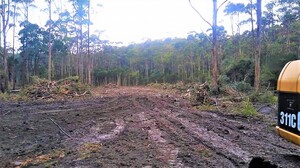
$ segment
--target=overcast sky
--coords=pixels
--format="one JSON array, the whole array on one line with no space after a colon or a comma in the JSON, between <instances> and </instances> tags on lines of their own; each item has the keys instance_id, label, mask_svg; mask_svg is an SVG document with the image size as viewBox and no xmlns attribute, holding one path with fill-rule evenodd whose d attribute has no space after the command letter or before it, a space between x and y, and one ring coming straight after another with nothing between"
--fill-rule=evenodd
<instances>
[{"instance_id":1,"label":"overcast sky","mask_svg":"<svg viewBox=\"0 0 300 168\"><path fill-rule=\"evenodd\" d=\"M100 39L115 42L122 42L126 44L133 42L142 42L148 39L161 39L169 37L187 37L188 33L192 31L200 32L204 31L205 32L209 27L190 6L188 0L91 0L92 12L91 19L93 23L91 27L92 31L100 30L104 32L100 35ZM41 12L40 9L47 8L47 4L43 1L39 0L36 3L39 9L32 9L30 21L38 24L43 27L48 17L46 12ZM212 0L190 0L198 10L208 21L212 21ZM229 16L225 16L223 12L225 5L219 10L218 17L218 25L224 25L227 29L229 34L231 33L230 26L230 20ZM70 8L69 11L73 7L64 4L67 0L54 0L54 7ZM229 0L234 3L241 2L248 3L250 0ZM224 0L218 0L219 6Z\"/></svg>"}]
</instances>

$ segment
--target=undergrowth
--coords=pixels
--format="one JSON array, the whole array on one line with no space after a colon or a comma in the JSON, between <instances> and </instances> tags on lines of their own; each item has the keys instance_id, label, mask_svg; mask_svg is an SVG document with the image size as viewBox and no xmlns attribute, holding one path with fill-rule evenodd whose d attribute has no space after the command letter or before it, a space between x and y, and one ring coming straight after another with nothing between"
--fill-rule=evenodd
<instances>
[{"instance_id":1,"label":"undergrowth","mask_svg":"<svg viewBox=\"0 0 300 168\"><path fill-rule=\"evenodd\" d=\"M247 99L242 102L242 107L241 114L247 116L256 116L258 113L256 109L253 105L252 102L251 103L248 97Z\"/></svg>"}]
</instances>

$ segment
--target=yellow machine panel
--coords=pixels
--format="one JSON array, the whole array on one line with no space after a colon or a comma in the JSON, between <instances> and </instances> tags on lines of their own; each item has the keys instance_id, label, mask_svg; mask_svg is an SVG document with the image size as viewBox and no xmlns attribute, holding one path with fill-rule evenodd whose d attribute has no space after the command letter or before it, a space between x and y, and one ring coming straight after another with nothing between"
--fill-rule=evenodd
<instances>
[{"instance_id":1,"label":"yellow machine panel","mask_svg":"<svg viewBox=\"0 0 300 168\"><path fill-rule=\"evenodd\" d=\"M282 70L278 79L278 83L277 87L278 93L278 123L276 129L279 135L288 140L300 146L300 60L288 62Z\"/></svg>"},{"instance_id":2,"label":"yellow machine panel","mask_svg":"<svg viewBox=\"0 0 300 168\"><path fill-rule=\"evenodd\" d=\"M300 93L300 60L296 60L298 61L292 61L287 63L281 72L279 77L278 82L277 90L283 92L289 92L296 93Z\"/></svg>"}]
</instances>

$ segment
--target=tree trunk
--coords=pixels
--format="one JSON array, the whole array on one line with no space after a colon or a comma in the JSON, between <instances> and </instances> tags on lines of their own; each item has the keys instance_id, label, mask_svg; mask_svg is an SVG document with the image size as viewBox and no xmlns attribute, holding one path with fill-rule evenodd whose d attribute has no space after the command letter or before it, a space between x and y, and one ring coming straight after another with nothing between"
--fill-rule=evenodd
<instances>
[{"instance_id":1,"label":"tree trunk","mask_svg":"<svg viewBox=\"0 0 300 168\"><path fill-rule=\"evenodd\" d=\"M87 83L91 85L92 84L91 73L91 63L90 48L90 0L88 2L88 38L87 36L88 40L88 45L87 43L88 47L87 45L88 49L87 48L88 52L88 62L87 71L88 75L87 73L88 78L87 79Z\"/></svg>"},{"instance_id":2,"label":"tree trunk","mask_svg":"<svg viewBox=\"0 0 300 168\"><path fill-rule=\"evenodd\" d=\"M213 87L216 92L218 89L218 80L217 82L218 76L217 59L217 0L213 0L213 23L212 27L213 33L213 41L212 58L213 74Z\"/></svg>"},{"instance_id":3,"label":"tree trunk","mask_svg":"<svg viewBox=\"0 0 300 168\"><path fill-rule=\"evenodd\" d=\"M121 81L121 79L122 75L120 74L118 74L117 77L117 86L121 86L122 79Z\"/></svg>"},{"instance_id":4,"label":"tree trunk","mask_svg":"<svg viewBox=\"0 0 300 168\"><path fill-rule=\"evenodd\" d=\"M12 89L15 90L16 80L15 62L15 30L16 24L15 26L16 22L16 4L14 5L13 18L13 35L12 40L13 38L12 51L12 61L13 59L12 66Z\"/></svg>"},{"instance_id":5,"label":"tree trunk","mask_svg":"<svg viewBox=\"0 0 300 168\"><path fill-rule=\"evenodd\" d=\"M52 26L51 19L51 1L53 0L48 0L49 10L49 33L48 31L49 35L48 50L48 80L51 81L52 64L52 54L51 49L52 51L51 46L51 24Z\"/></svg>"},{"instance_id":6,"label":"tree trunk","mask_svg":"<svg viewBox=\"0 0 300 168\"><path fill-rule=\"evenodd\" d=\"M261 44L261 12L261 0L257 0L257 35L256 44L255 61L255 81L254 85L255 87L255 91L258 92L260 88L260 70L261 72L260 62Z\"/></svg>"},{"instance_id":7,"label":"tree trunk","mask_svg":"<svg viewBox=\"0 0 300 168\"><path fill-rule=\"evenodd\" d=\"M250 14L251 20L251 29L252 39L251 50L252 48L251 53L252 58L254 54L253 53L255 44L253 43L255 43L255 39L254 26L253 12L252 8L253 2L254 1L250 0L251 8Z\"/></svg>"},{"instance_id":8,"label":"tree trunk","mask_svg":"<svg viewBox=\"0 0 300 168\"><path fill-rule=\"evenodd\" d=\"M149 80L149 63L147 58L145 61L145 71L146 81L148 84Z\"/></svg>"},{"instance_id":9,"label":"tree trunk","mask_svg":"<svg viewBox=\"0 0 300 168\"><path fill-rule=\"evenodd\" d=\"M7 63L8 57L7 46L6 41L7 43L7 27L9 23L9 15L7 15L7 12L10 11L10 0L7 1L7 4L6 4L4 0L2 0L2 8L1 14L2 20L2 24L3 42L3 55L4 73L4 84L3 88L5 92L6 91L8 90L8 84L9 80L8 75L8 61ZM7 9L6 8L7 5Z\"/></svg>"}]
</instances>

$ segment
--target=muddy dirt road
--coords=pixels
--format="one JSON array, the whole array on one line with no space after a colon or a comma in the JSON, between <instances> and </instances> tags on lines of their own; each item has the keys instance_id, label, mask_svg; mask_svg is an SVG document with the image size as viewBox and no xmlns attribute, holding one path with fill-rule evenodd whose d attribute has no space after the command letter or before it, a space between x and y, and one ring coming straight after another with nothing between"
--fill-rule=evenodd
<instances>
[{"instance_id":1,"label":"muddy dirt road","mask_svg":"<svg viewBox=\"0 0 300 168\"><path fill-rule=\"evenodd\" d=\"M299 167L300 163L300 148L288 142L277 136L274 130L274 116L261 116L253 118L248 118L221 112L198 111L190 107L188 102L176 95L165 91L142 87L133 87L131 88L99 88L94 90L95 97L81 100L64 100L52 102L10 103L0 102L0 167L135 167L142 167L146 168L163 167L247 167Z\"/></svg>"}]
</instances>

